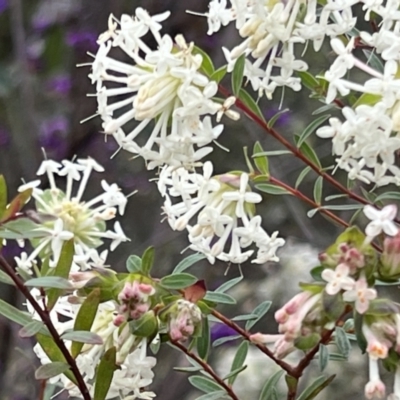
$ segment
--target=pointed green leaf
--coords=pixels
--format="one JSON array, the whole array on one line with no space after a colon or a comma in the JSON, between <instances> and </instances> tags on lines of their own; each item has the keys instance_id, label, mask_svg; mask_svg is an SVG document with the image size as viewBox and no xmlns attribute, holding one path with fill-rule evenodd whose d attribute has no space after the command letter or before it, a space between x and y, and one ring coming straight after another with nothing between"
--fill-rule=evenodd
<instances>
[{"instance_id":1,"label":"pointed green leaf","mask_svg":"<svg viewBox=\"0 0 400 400\"><path fill-rule=\"evenodd\" d=\"M13 281L4 271L0 270L0 282L11 285L14 285L14 283Z\"/></svg>"},{"instance_id":2,"label":"pointed green leaf","mask_svg":"<svg viewBox=\"0 0 400 400\"><path fill-rule=\"evenodd\" d=\"M242 336L240 335L234 335L232 336L228 336L217 339L213 341L212 346L214 348L219 346L225 343L242 338Z\"/></svg>"},{"instance_id":3,"label":"pointed green leaf","mask_svg":"<svg viewBox=\"0 0 400 400\"><path fill-rule=\"evenodd\" d=\"M329 357L329 351L326 345L320 344L319 346L318 359L319 367L321 372L323 372L326 367L328 363Z\"/></svg>"},{"instance_id":4,"label":"pointed green leaf","mask_svg":"<svg viewBox=\"0 0 400 400\"><path fill-rule=\"evenodd\" d=\"M284 109L275 114L268 122L268 126L269 128L273 128L273 127L280 117L284 114L290 111L289 109Z\"/></svg>"},{"instance_id":5,"label":"pointed green leaf","mask_svg":"<svg viewBox=\"0 0 400 400\"><path fill-rule=\"evenodd\" d=\"M253 320L258 318L258 316L254 314L247 314L245 315L241 315L231 318L232 321L244 321Z\"/></svg>"},{"instance_id":6,"label":"pointed green leaf","mask_svg":"<svg viewBox=\"0 0 400 400\"><path fill-rule=\"evenodd\" d=\"M253 151L253 158L256 166L259 172L260 172L264 175L269 176L269 167L268 158L265 156L255 156L255 154L264 152L263 151L263 149L260 143L258 141L254 144Z\"/></svg>"},{"instance_id":7,"label":"pointed green leaf","mask_svg":"<svg viewBox=\"0 0 400 400\"><path fill-rule=\"evenodd\" d=\"M67 290L73 290L74 288L73 286L67 279L59 277L53 276L47 276L45 277L33 278L25 282L25 286L31 287L52 288Z\"/></svg>"},{"instance_id":8,"label":"pointed green leaf","mask_svg":"<svg viewBox=\"0 0 400 400\"><path fill-rule=\"evenodd\" d=\"M8 319L20 325L25 326L32 322L33 321L31 315L28 313L20 310L4 301L4 300L0 299L0 315L2 315Z\"/></svg>"},{"instance_id":9,"label":"pointed green leaf","mask_svg":"<svg viewBox=\"0 0 400 400\"><path fill-rule=\"evenodd\" d=\"M189 378L189 382L195 387L201 391L208 393L219 391L223 390L223 388L218 384L211 379L206 377L200 376L192 376L190 377Z\"/></svg>"},{"instance_id":10,"label":"pointed green leaf","mask_svg":"<svg viewBox=\"0 0 400 400\"><path fill-rule=\"evenodd\" d=\"M314 187L313 193L314 199L317 204L317 205L321 205L322 193L323 181L323 177L321 176L319 176L315 182Z\"/></svg>"},{"instance_id":11,"label":"pointed green leaf","mask_svg":"<svg viewBox=\"0 0 400 400\"><path fill-rule=\"evenodd\" d=\"M237 97L239 97L239 93L242 86L243 80L244 69L245 61L245 56L243 53L236 61L231 77L231 81L233 94Z\"/></svg>"},{"instance_id":12,"label":"pointed green leaf","mask_svg":"<svg viewBox=\"0 0 400 400\"><path fill-rule=\"evenodd\" d=\"M250 330L269 310L271 306L272 302L270 301L265 301L260 304L253 310L251 314L257 315L257 318L253 320L247 322L245 326L246 330Z\"/></svg>"},{"instance_id":13,"label":"pointed green leaf","mask_svg":"<svg viewBox=\"0 0 400 400\"><path fill-rule=\"evenodd\" d=\"M272 393L278 382L281 378L284 372L283 370L280 370L270 377L265 383L261 391L260 395L259 400L272 400L273 398L273 394Z\"/></svg>"},{"instance_id":14,"label":"pointed green leaf","mask_svg":"<svg viewBox=\"0 0 400 400\"><path fill-rule=\"evenodd\" d=\"M154 251L155 253L154 247L150 247L145 250L145 251L142 256L142 263L141 268L144 275L148 276L153 265L154 261Z\"/></svg>"},{"instance_id":15,"label":"pointed green leaf","mask_svg":"<svg viewBox=\"0 0 400 400\"><path fill-rule=\"evenodd\" d=\"M140 319L130 321L129 326L131 333L139 337L148 337L152 338L156 335L158 328L158 320L153 310L150 310L139 318Z\"/></svg>"},{"instance_id":16,"label":"pointed green leaf","mask_svg":"<svg viewBox=\"0 0 400 400\"><path fill-rule=\"evenodd\" d=\"M27 218L19 218L16 220L10 221L0 226L0 238L9 239L30 239L43 237L45 235L43 231L37 230L40 226L31 220Z\"/></svg>"},{"instance_id":17,"label":"pointed green leaf","mask_svg":"<svg viewBox=\"0 0 400 400\"><path fill-rule=\"evenodd\" d=\"M319 81L310 73L306 71L296 71L296 73L300 78L303 85L312 91L316 91L314 90L319 87Z\"/></svg>"},{"instance_id":18,"label":"pointed green leaf","mask_svg":"<svg viewBox=\"0 0 400 400\"><path fill-rule=\"evenodd\" d=\"M310 161L321 169L322 167L319 159L317 155L310 145L309 145L305 142L303 142L299 149L304 156Z\"/></svg>"},{"instance_id":19,"label":"pointed green leaf","mask_svg":"<svg viewBox=\"0 0 400 400\"><path fill-rule=\"evenodd\" d=\"M239 92L239 98L246 106L248 108L255 114L263 121L265 122L264 116L263 115L258 105L251 95L245 90L242 87Z\"/></svg>"},{"instance_id":20,"label":"pointed green leaf","mask_svg":"<svg viewBox=\"0 0 400 400\"><path fill-rule=\"evenodd\" d=\"M173 269L172 275L179 273L184 271L199 261L204 259L206 255L202 254L198 253L199 254L193 254L180 261L177 266Z\"/></svg>"},{"instance_id":21,"label":"pointed green leaf","mask_svg":"<svg viewBox=\"0 0 400 400\"><path fill-rule=\"evenodd\" d=\"M139 256L135 255L130 255L127 260L126 265L127 270L131 273L135 273L143 271L142 270L142 260Z\"/></svg>"},{"instance_id":22,"label":"pointed green leaf","mask_svg":"<svg viewBox=\"0 0 400 400\"><path fill-rule=\"evenodd\" d=\"M229 304L236 304L236 300L231 296L224 293L215 292L207 291L206 295L203 299L209 301L216 303Z\"/></svg>"},{"instance_id":23,"label":"pointed green leaf","mask_svg":"<svg viewBox=\"0 0 400 400\"><path fill-rule=\"evenodd\" d=\"M84 331L70 331L65 333L60 337L64 340L68 340L81 343L85 343L95 345L99 345L103 344L103 339L97 334L92 332Z\"/></svg>"},{"instance_id":24,"label":"pointed green leaf","mask_svg":"<svg viewBox=\"0 0 400 400\"><path fill-rule=\"evenodd\" d=\"M318 394L334 380L335 376L336 375L332 375L328 378L322 376L316 379L310 386L305 389L297 399L298 400L311 400L315 398Z\"/></svg>"},{"instance_id":25,"label":"pointed green leaf","mask_svg":"<svg viewBox=\"0 0 400 400\"><path fill-rule=\"evenodd\" d=\"M203 360L207 360L210 348L210 343L211 341L210 330L207 316L205 317L202 322L202 328L201 335L196 338L196 346L199 357L203 359Z\"/></svg>"},{"instance_id":26,"label":"pointed green leaf","mask_svg":"<svg viewBox=\"0 0 400 400\"><path fill-rule=\"evenodd\" d=\"M218 83L223 79L227 72L227 65L223 66L214 71L210 78L210 80L212 80Z\"/></svg>"},{"instance_id":27,"label":"pointed green leaf","mask_svg":"<svg viewBox=\"0 0 400 400\"><path fill-rule=\"evenodd\" d=\"M214 66L212 61L208 54L203 50L197 46L194 46L193 50L193 54L200 54L203 58L201 66L201 70L209 77L213 75L214 71Z\"/></svg>"},{"instance_id":28,"label":"pointed green leaf","mask_svg":"<svg viewBox=\"0 0 400 400\"><path fill-rule=\"evenodd\" d=\"M290 195L291 193L284 188L283 187L272 184L266 183L256 184L255 186L257 189L263 192L274 195Z\"/></svg>"},{"instance_id":29,"label":"pointed green leaf","mask_svg":"<svg viewBox=\"0 0 400 400\"><path fill-rule=\"evenodd\" d=\"M299 175L297 179L295 184L295 188L297 189L304 179L308 173L312 170L310 166L306 166Z\"/></svg>"},{"instance_id":30,"label":"pointed green leaf","mask_svg":"<svg viewBox=\"0 0 400 400\"><path fill-rule=\"evenodd\" d=\"M44 335L39 333L35 336L38 342L42 348L45 353L52 362L60 362L67 363L65 358L61 351L54 341L52 337ZM71 370L67 370L63 373L66 377L76 384L77 384L76 379L74 375Z\"/></svg>"},{"instance_id":31,"label":"pointed green leaf","mask_svg":"<svg viewBox=\"0 0 400 400\"><path fill-rule=\"evenodd\" d=\"M174 290L185 288L194 284L199 279L193 275L186 273L178 273L180 274L176 274L163 277L160 281L161 286L162 286L167 289L176 289Z\"/></svg>"},{"instance_id":32,"label":"pointed green leaf","mask_svg":"<svg viewBox=\"0 0 400 400\"><path fill-rule=\"evenodd\" d=\"M30 198L32 193L32 189L28 189L18 194L11 202L5 210L1 218L0 222L3 222L8 220L9 218L14 216L20 211Z\"/></svg>"},{"instance_id":33,"label":"pointed green leaf","mask_svg":"<svg viewBox=\"0 0 400 400\"><path fill-rule=\"evenodd\" d=\"M40 366L35 372L35 378L38 380L46 380L54 377L64 373L65 372L70 369L70 367L67 363L58 361L59 362L53 362Z\"/></svg>"},{"instance_id":34,"label":"pointed green leaf","mask_svg":"<svg viewBox=\"0 0 400 400\"><path fill-rule=\"evenodd\" d=\"M342 354L346 357L348 357L351 347L351 345L346 333L341 327L336 327L335 330L335 343L337 346L341 354Z\"/></svg>"},{"instance_id":35,"label":"pointed green leaf","mask_svg":"<svg viewBox=\"0 0 400 400\"><path fill-rule=\"evenodd\" d=\"M243 341L240 345L236 353L231 366L231 370L230 371L232 372L239 369L243 366L247 356L249 346L249 342L247 341ZM237 377L239 375L233 375L235 376L231 376L228 380L228 384L232 385Z\"/></svg>"},{"instance_id":36,"label":"pointed green leaf","mask_svg":"<svg viewBox=\"0 0 400 400\"><path fill-rule=\"evenodd\" d=\"M297 147L301 147L301 146L310 135L321 125L328 119L332 116L328 114L329 115L324 115L319 117L309 124L304 130L301 134L297 142Z\"/></svg>"},{"instance_id":37,"label":"pointed green leaf","mask_svg":"<svg viewBox=\"0 0 400 400\"><path fill-rule=\"evenodd\" d=\"M115 370L119 368L116 364L116 348L112 347L106 351L101 359L97 370L93 400L105 400L110 387Z\"/></svg>"},{"instance_id":38,"label":"pointed green leaf","mask_svg":"<svg viewBox=\"0 0 400 400\"><path fill-rule=\"evenodd\" d=\"M0 175L0 220L1 220L3 216L6 209L8 196L7 189L7 185L5 179L3 175Z\"/></svg>"},{"instance_id":39,"label":"pointed green leaf","mask_svg":"<svg viewBox=\"0 0 400 400\"><path fill-rule=\"evenodd\" d=\"M218 390L220 391L210 392L212 393L207 393L195 399L198 400L216 400L220 399L225 396L226 396L226 392L223 390Z\"/></svg>"},{"instance_id":40,"label":"pointed green leaf","mask_svg":"<svg viewBox=\"0 0 400 400\"><path fill-rule=\"evenodd\" d=\"M90 331L97 312L98 307L100 302L100 289L98 288L92 291L86 298L79 309L78 313L75 320L74 327L74 331ZM74 358L78 356L84 344L80 342L73 342L71 346L71 353Z\"/></svg>"},{"instance_id":41,"label":"pointed green leaf","mask_svg":"<svg viewBox=\"0 0 400 400\"><path fill-rule=\"evenodd\" d=\"M44 330L48 332L47 328L42 321L32 320L31 322L21 328L19 332L19 336L23 338L31 337Z\"/></svg>"},{"instance_id":42,"label":"pointed green leaf","mask_svg":"<svg viewBox=\"0 0 400 400\"><path fill-rule=\"evenodd\" d=\"M215 292L217 292L222 293L227 291L236 285L243 280L243 276L238 276L240 277L234 278L224 283L215 290Z\"/></svg>"},{"instance_id":43,"label":"pointed green leaf","mask_svg":"<svg viewBox=\"0 0 400 400\"><path fill-rule=\"evenodd\" d=\"M68 278L72 264L73 259L75 250L74 241L72 238L71 240L64 242L61 252L60 257L56 266L52 271L55 277ZM54 289L49 289L47 292L47 298L48 296L47 306L50 311L56 303L59 297L63 294L62 290Z\"/></svg>"},{"instance_id":44,"label":"pointed green leaf","mask_svg":"<svg viewBox=\"0 0 400 400\"><path fill-rule=\"evenodd\" d=\"M375 201L388 200L400 200L400 192L397 192L389 191L379 195L376 197Z\"/></svg>"}]
</instances>

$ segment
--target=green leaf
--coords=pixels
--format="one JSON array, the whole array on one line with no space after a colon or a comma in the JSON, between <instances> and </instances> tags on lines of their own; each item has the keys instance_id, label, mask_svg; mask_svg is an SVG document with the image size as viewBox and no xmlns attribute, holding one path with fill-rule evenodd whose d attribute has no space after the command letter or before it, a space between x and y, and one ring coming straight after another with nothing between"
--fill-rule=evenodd
<instances>
[{"instance_id":1,"label":"green leaf","mask_svg":"<svg viewBox=\"0 0 400 400\"><path fill-rule=\"evenodd\" d=\"M214 71L214 67L213 63L211 59L205 51L196 46L194 46L193 50L193 54L200 54L203 58L201 66L201 70L209 77L213 75Z\"/></svg>"},{"instance_id":2,"label":"green leaf","mask_svg":"<svg viewBox=\"0 0 400 400\"><path fill-rule=\"evenodd\" d=\"M9 239L28 239L39 238L44 236L44 232L37 229L40 227L40 226L27 218L19 218L16 220L14 220L1 225L0 230L0 238Z\"/></svg>"},{"instance_id":3,"label":"green leaf","mask_svg":"<svg viewBox=\"0 0 400 400\"><path fill-rule=\"evenodd\" d=\"M239 98L246 106L249 109L255 114L263 121L265 122L264 116L263 115L258 105L253 98L247 91L242 88L239 92Z\"/></svg>"},{"instance_id":4,"label":"green leaf","mask_svg":"<svg viewBox=\"0 0 400 400\"><path fill-rule=\"evenodd\" d=\"M223 377L223 380L226 380L232 377L235 377L240 373L246 369L247 369L247 365L243 365L243 366L234 370L233 370L227 374L227 375Z\"/></svg>"},{"instance_id":5,"label":"green leaf","mask_svg":"<svg viewBox=\"0 0 400 400\"><path fill-rule=\"evenodd\" d=\"M247 356L249 346L249 342L247 341L243 341L240 345L236 353L231 366L230 372L241 369L244 364L245 361ZM232 385L237 377L238 376L237 374L232 376L228 378L228 384Z\"/></svg>"},{"instance_id":6,"label":"green leaf","mask_svg":"<svg viewBox=\"0 0 400 400\"><path fill-rule=\"evenodd\" d=\"M153 339L150 344L149 346L153 354L155 355L159 352L161 344L161 341L159 337L156 337L156 339Z\"/></svg>"},{"instance_id":7,"label":"green leaf","mask_svg":"<svg viewBox=\"0 0 400 400\"><path fill-rule=\"evenodd\" d=\"M326 345L320 344L319 346L318 359L320 371L323 372L326 367L328 363L329 357L329 351Z\"/></svg>"},{"instance_id":8,"label":"green leaf","mask_svg":"<svg viewBox=\"0 0 400 400\"><path fill-rule=\"evenodd\" d=\"M79 309L78 313L75 320L74 327L74 331L90 331L97 312L98 307L100 303L100 289L98 288L92 291L86 298ZM83 346L83 343L77 341L72 343L71 348L71 353L74 358L78 356Z\"/></svg>"},{"instance_id":9,"label":"green leaf","mask_svg":"<svg viewBox=\"0 0 400 400\"><path fill-rule=\"evenodd\" d=\"M376 197L375 201L390 200L400 200L400 192L396 192L390 191L379 195Z\"/></svg>"},{"instance_id":10,"label":"green leaf","mask_svg":"<svg viewBox=\"0 0 400 400\"><path fill-rule=\"evenodd\" d=\"M258 171L267 176L269 176L269 167L268 158L265 156L255 156L255 154L264 152L263 151L263 149L260 143L258 141L254 144L253 151L253 158Z\"/></svg>"},{"instance_id":11,"label":"green leaf","mask_svg":"<svg viewBox=\"0 0 400 400\"><path fill-rule=\"evenodd\" d=\"M193 376L189 377L189 382L195 387L201 391L208 393L210 393L223 390L223 388L218 384L209 378L201 376Z\"/></svg>"},{"instance_id":12,"label":"green leaf","mask_svg":"<svg viewBox=\"0 0 400 400\"><path fill-rule=\"evenodd\" d=\"M67 363L65 358L58 346L54 341L52 337L44 335L39 333L35 336L38 342L42 348L45 353L52 362L60 362ZM67 370L63 373L66 377L76 384L77 382L75 377L71 370Z\"/></svg>"},{"instance_id":13,"label":"green leaf","mask_svg":"<svg viewBox=\"0 0 400 400\"><path fill-rule=\"evenodd\" d=\"M347 359L348 358L342 355L343 354L335 353L330 353L329 356L329 360L334 361L346 361Z\"/></svg>"},{"instance_id":14,"label":"green leaf","mask_svg":"<svg viewBox=\"0 0 400 400\"><path fill-rule=\"evenodd\" d=\"M145 251L142 256L141 270L144 275L148 276L153 265L154 261L154 251L155 253L154 247L150 247L145 250Z\"/></svg>"},{"instance_id":15,"label":"green leaf","mask_svg":"<svg viewBox=\"0 0 400 400\"><path fill-rule=\"evenodd\" d=\"M239 93L242 86L244 70L245 60L245 56L243 53L236 61L231 77L231 81L233 94L237 97L239 97Z\"/></svg>"},{"instance_id":16,"label":"green leaf","mask_svg":"<svg viewBox=\"0 0 400 400\"><path fill-rule=\"evenodd\" d=\"M180 274L175 274L166 276L162 278L160 282L161 286L162 286L167 289L176 289L174 290L185 288L192 285L197 282L198 278L193 275L186 273L178 273Z\"/></svg>"},{"instance_id":17,"label":"green leaf","mask_svg":"<svg viewBox=\"0 0 400 400\"><path fill-rule=\"evenodd\" d=\"M362 50L366 58L368 59L367 64L369 65L376 70L383 74L384 70L384 66L381 60L375 53L375 51L373 51L366 49L364 49Z\"/></svg>"},{"instance_id":18,"label":"green leaf","mask_svg":"<svg viewBox=\"0 0 400 400\"><path fill-rule=\"evenodd\" d=\"M32 189L28 189L18 194L11 202L4 211L0 222L6 221L8 219L16 215L23 207L28 201L30 198L32 193Z\"/></svg>"},{"instance_id":19,"label":"green leaf","mask_svg":"<svg viewBox=\"0 0 400 400\"><path fill-rule=\"evenodd\" d=\"M275 387L276 387L278 382L281 378L285 371L281 370L280 370L270 377L265 383L261 391L260 395L259 400L272 400L273 398L272 392Z\"/></svg>"},{"instance_id":20,"label":"green leaf","mask_svg":"<svg viewBox=\"0 0 400 400\"><path fill-rule=\"evenodd\" d=\"M269 128L273 128L273 127L279 118L284 114L290 111L289 109L286 109L282 110L277 113L272 117L271 118L268 122L268 126Z\"/></svg>"},{"instance_id":21,"label":"green leaf","mask_svg":"<svg viewBox=\"0 0 400 400\"><path fill-rule=\"evenodd\" d=\"M153 310L150 310L139 318L140 319L130 321L129 326L131 333L139 337L152 337L156 335L158 328L158 321Z\"/></svg>"},{"instance_id":22,"label":"green leaf","mask_svg":"<svg viewBox=\"0 0 400 400\"><path fill-rule=\"evenodd\" d=\"M212 343L212 347L217 347L225 343L226 343L243 337L240 335L235 335L231 336L228 336L217 339Z\"/></svg>"},{"instance_id":23,"label":"green leaf","mask_svg":"<svg viewBox=\"0 0 400 400\"><path fill-rule=\"evenodd\" d=\"M210 330L207 316L206 318L203 318L202 325L202 330L201 335L196 338L196 344L197 350L199 357L203 359L203 360L207 360L210 348L210 340L211 342Z\"/></svg>"},{"instance_id":24,"label":"green leaf","mask_svg":"<svg viewBox=\"0 0 400 400\"><path fill-rule=\"evenodd\" d=\"M64 373L65 372L70 369L70 367L67 363L59 361L57 362L53 362L40 366L35 372L35 378L38 380L46 380Z\"/></svg>"},{"instance_id":25,"label":"green leaf","mask_svg":"<svg viewBox=\"0 0 400 400\"><path fill-rule=\"evenodd\" d=\"M328 205L320 207L328 210L346 211L353 210L358 210L364 207L364 205L362 204L349 204L345 205Z\"/></svg>"},{"instance_id":26,"label":"green leaf","mask_svg":"<svg viewBox=\"0 0 400 400\"><path fill-rule=\"evenodd\" d=\"M266 183L256 184L255 186L257 189L263 192L274 195L285 195L290 194L288 195L292 194L284 188L273 184Z\"/></svg>"},{"instance_id":27,"label":"green leaf","mask_svg":"<svg viewBox=\"0 0 400 400\"><path fill-rule=\"evenodd\" d=\"M316 379L309 387L305 389L297 399L298 400L311 400L315 398L318 394L334 380L335 376L336 375L333 375L328 378L327 379L324 375Z\"/></svg>"},{"instance_id":28,"label":"green leaf","mask_svg":"<svg viewBox=\"0 0 400 400\"><path fill-rule=\"evenodd\" d=\"M202 367L200 366L194 366L192 367L173 367L174 370L181 372L189 373L196 372L202 370Z\"/></svg>"},{"instance_id":29,"label":"green leaf","mask_svg":"<svg viewBox=\"0 0 400 400\"><path fill-rule=\"evenodd\" d=\"M379 102L382 98L382 95L380 95L369 93L363 93L352 106L354 108L359 107L357 106L364 105L373 106Z\"/></svg>"},{"instance_id":30,"label":"green leaf","mask_svg":"<svg viewBox=\"0 0 400 400\"><path fill-rule=\"evenodd\" d=\"M257 318L253 320L247 322L245 328L246 330L250 330L269 310L271 306L272 302L267 300L258 305L250 314L257 315Z\"/></svg>"},{"instance_id":31,"label":"green leaf","mask_svg":"<svg viewBox=\"0 0 400 400\"><path fill-rule=\"evenodd\" d=\"M310 274L315 281L321 282L325 282L322 278L322 273L324 269L327 269L323 266L316 266L310 270Z\"/></svg>"},{"instance_id":32,"label":"green leaf","mask_svg":"<svg viewBox=\"0 0 400 400\"><path fill-rule=\"evenodd\" d=\"M283 155L292 154L292 152L288 150L277 150L275 151L265 151L258 153L253 154L253 158L254 157L268 156L266 157L278 156Z\"/></svg>"},{"instance_id":33,"label":"green leaf","mask_svg":"<svg viewBox=\"0 0 400 400\"><path fill-rule=\"evenodd\" d=\"M220 399L227 394L226 393L224 390L218 390L220 391L210 392L212 393L207 393L195 399L198 400L216 400Z\"/></svg>"},{"instance_id":34,"label":"green leaf","mask_svg":"<svg viewBox=\"0 0 400 400\"><path fill-rule=\"evenodd\" d=\"M212 80L218 83L223 79L227 72L227 65L223 66L214 71L212 75L210 76L210 80Z\"/></svg>"},{"instance_id":35,"label":"green leaf","mask_svg":"<svg viewBox=\"0 0 400 400\"><path fill-rule=\"evenodd\" d=\"M248 150L247 146L244 146L243 149L244 156L246 164L247 167L249 171L249 175L253 175L254 173L254 169L251 161L248 155Z\"/></svg>"},{"instance_id":36,"label":"green leaf","mask_svg":"<svg viewBox=\"0 0 400 400\"><path fill-rule=\"evenodd\" d=\"M335 343L339 350L341 354L342 354L347 358L349 354L351 347L351 345L346 333L341 327L336 327L335 330Z\"/></svg>"},{"instance_id":37,"label":"green leaf","mask_svg":"<svg viewBox=\"0 0 400 400\"><path fill-rule=\"evenodd\" d=\"M303 85L312 91L313 91L320 86L319 81L310 73L306 71L296 71L296 73L300 78Z\"/></svg>"},{"instance_id":38,"label":"green leaf","mask_svg":"<svg viewBox=\"0 0 400 400\"><path fill-rule=\"evenodd\" d=\"M132 256L129 256L126 262L126 267L128 271L128 272L133 273L141 272L142 270L142 260L139 256L135 255L130 255Z\"/></svg>"},{"instance_id":39,"label":"green leaf","mask_svg":"<svg viewBox=\"0 0 400 400\"><path fill-rule=\"evenodd\" d=\"M47 276L45 277L33 278L25 282L25 286L32 287L52 288L68 290L73 290L74 288L73 286L67 279L59 277L53 276Z\"/></svg>"},{"instance_id":40,"label":"green leaf","mask_svg":"<svg viewBox=\"0 0 400 400\"><path fill-rule=\"evenodd\" d=\"M332 195L325 197L325 201L329 201L340 198L346 198L349 196L346 194L335 194L337 195Z\"/></svg>"},{"instance_id":41,"label":"green leaf","mask_svg":"<svg viewBox=\"0 0 400 400\"><path fill-rule=\"evenodd\" d=\"M314 189L313 193L314 199L317 204L317 205L321 205L322 192L323 182L323 177L321 176L319 176L316 181L314 185Z\"/></svg>"},{"instance_id":42,"label":"green leaf","mask_svg":"<svg viewBox=\"0 0 400 400\"><path fill-rule=\"evenodd\" d=\"M20 329L19 334L20 337L25 338L34 336L41 331L45 330L48 332L47 328L42 321L33 320L27 324Z\"/></svg>"},{"instance_id":43,"label":"green leaf","mask_svg":"<svg viewBox=\"0 0 400 400\"><path fill-rule=\"evenodd\" d=\"M0 282L11 285L14 285L14 283L13 281L4 271L0 270Z\"/></svg>"},{"instance_id":44,"label":"green leaf","mask_svg":"<svg viewBox=\"0 0 400 400\"><path fill-rule=\"evenodd\" d=\"M310 145L309 145L305 142L303 142L299 149L304 156L310 161L321 169L322 167L319 159L317 155Z\"/></svg>"},{"instance_id":45,"label":"green leaf","mask_svg":"<svg viewBox=\"0 0 400 400\"><path fill-rule=\"evenodd\" d=\"M295 189L297 189L304 179L308 173L312 170L310 166L307 166L302 170L297 179L295 185Z\"/></svg>"},{"instance_id":46,"label":"green leaf","mask_svg":"<svg viewBox=\"0 0 400 400\"><path fill-rule=\"evenodd\" d=\"M231 296L227 294L223 293L207 291L206 295L204 298L204 300L213 302L217 303L228 304L236 304L236 300Z\"/></svg>"},{"instance_id":47,"label":"green leaf","mask_svg":"<svg viewBox=\"0 0 400 400\"><path fill-rule=\"evenodd\" d=\"M258 316L253 314L248 314L246 315L241 315L231 318L232 321L244 321L253 320L258 318Z\"/></svg>"},{"instance_id":48,"label":"green leaf","mask_svg":"<svg viewBox=\"0 0 400 400\"><path fill-rule=\"evenodd\" d=\"M199 261L205 259L205 255L203 254L197 253L199 254L193 254L180 261L177 266L173 269L172 275L179 273L184 271Z\"/></svg>"},{"instance_id":49,"label":"green leaf","mask_svg":"<svg viewBox=\"0 0 400 400\"><path fill-rule=\"evenodd\" d=\"M119 368L116 364L116 348L112 347L106 351L101 359L99 364L97 370L93 400L105 400L110 387L115 370Z\"/></svg>"},{"instance_id":50,"label":"green leaf","mask_svg":"<svg viewBox=\"0 0 400 400\"><path fill-rule=\"evenodd\" d=\"M309 124L300 135L300 136L297 142L298 149L313 132L328 119L332 116L328 114L329 115L324 115L319 117Z\"/></svg>"},{"instance_id":51,"label":"green leaf","mask_svg":"<svg viewBox=\"0 0 400 400\"><path fill-rule=\"evenodd\" d=\"M75 342L84 343L95 345L99 345L103 344L103 341L101 337L97 334L92 332L84 331L70 331L65 333L60 337L64 340L70 340Z\"/></svg>"},{"instance_id":52,"label":"green leaf","mask_svg":"<svg viewBox=\"0 0 400 400\"><path fill-rule=\"evenodd\" d=\"M240 277L234 278L224 283L215 290L215 292L222 293L227 291L236 285L243 280L243 276L238 276Z\"/></svg>"},{"instance_id":53,"label":"green leaf","mask_svg":"<svg viewBox=\"0 0 400 400\"><path fill-rule=\"evenodd\" d=\"M25 326L32 322L33 321L31 315L28 313L20 310L4 301L4 300L0 299L0 315L2 315L8 319L20 325ZM44 333L46 332L41 332Z\"/></svg>"},{"instance_id":54,"label":"green leaf","mask_svg":"<svg viewBox=\"0 0 400 400\"><path fill-rule=\"evenodd\" d=\"M61 252L59 260L55 268L51 270L54 276L66 279L69 275L75 251L74 240L72 239L63 243ZM59 297L63 294L62 290L56 289L49 289L47 292L47 306L50 311L53 308L57 301Z\"/></svg>"},{"instance_id":55,"label":"green leaf","mask_svg":"<svg viewBox=\"0 0 400 400\"><path fill-rule=\"evenodd\" d=\"M8 197L7 186L5 179L3 175L0 175L0 220L1 220L3 216L7 206L7 201Z\"/></svg>"}]
</instances>

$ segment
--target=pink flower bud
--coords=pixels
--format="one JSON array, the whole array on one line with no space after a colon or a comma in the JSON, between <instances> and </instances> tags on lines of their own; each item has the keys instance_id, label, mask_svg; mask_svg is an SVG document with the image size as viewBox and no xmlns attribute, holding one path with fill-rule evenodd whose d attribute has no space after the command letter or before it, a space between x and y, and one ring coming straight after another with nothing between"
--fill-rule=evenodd
<instances>
[{"instance_id":1,"label":"pink flower bud","mask_svg":"<svg viewBox=\"0 0 400 400\"><path fill-rule=\"evenodd\" d=\"M382 265L379 271L382 276L386 278L396 278L400 276L400 232L396 236L392 237L387 237L384 241L384 250L382 254L381 261Z\"/></svg>"}]
</instances>

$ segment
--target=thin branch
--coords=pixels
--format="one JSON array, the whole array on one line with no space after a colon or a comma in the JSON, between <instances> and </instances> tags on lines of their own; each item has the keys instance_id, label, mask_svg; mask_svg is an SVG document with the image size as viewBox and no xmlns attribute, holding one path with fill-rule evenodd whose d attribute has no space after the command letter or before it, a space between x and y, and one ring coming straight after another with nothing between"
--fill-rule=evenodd
<instances>
[{"instance_id":1,"label":"thin branch","mask_svg":"<svg viewBox=\"0 0 400 400\"><path fill-rule=\"evenodd\" d=\"M218 319L226 325L230 327L247 340L254 344L259 350L265 354L273 361L278 365L290 375L293 375L294 367L284 361L279 359L275 357L272 351L265 346L261 344L255 344L250 340L251 333L245 330L238 325L222 314L215 310L211 314Z\"/></svg>"},{"instance_id":2,"label":"thin branch","mask_svg":"<svg viewBox=\"0 0 400 400\"><path fill-rule=\"evenodd\" d=\"M233 391L231 386L226 383L222 378L218 376L209 364L198 356L189 350L183 345L180 342L171 340L171 343L178 348L189 357L192 359L202 367L204 371L208 373L214 380L217 383L222 387L233 400L240 400Z\"/></svg>"},{"instance_id":3,"label":"thin branch","mask_svg":"<svg viewBox=\"0 0 400 400\"><path fill-rule=\"evenodd\" d=\"M71 355L54 326L48 314L41 308L22 281L11 266L1 254L0 256L0 264L5 273L12 279L18 289L31 304L40 317L41 319L48 329L54 341L62 353L76 379L78 387L82 395L84 400L92 400L85 382L76 364L75 360Z\"/></svg>"}]
</instances>

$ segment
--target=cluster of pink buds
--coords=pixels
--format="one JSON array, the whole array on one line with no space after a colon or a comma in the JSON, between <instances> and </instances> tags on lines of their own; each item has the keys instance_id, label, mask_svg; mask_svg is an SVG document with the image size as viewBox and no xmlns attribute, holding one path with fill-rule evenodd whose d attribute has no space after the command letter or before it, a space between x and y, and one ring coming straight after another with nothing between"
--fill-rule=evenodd
<instances>
[{"instance_id":1,"label":"cluster of pink buds","mask_svg":"<svg viewBox=\"0 0 400 400\"><path fill-rule=\"evenodd\" d=\"M156 292L152 285L135 281L132 282L126 282L122 290L118 295L118 303L119 301L118 314L114 320L114 325L119 326L126 321L139 319L143 315L151 309L151 297Z\"/></svg>"},{"instance_id":2,"label":"cluster of pink buds","mask_svg":"<svg viewBox=\"0 0 400 400\"><path fill-rule=\"evenodd\" d=\"M190 301L182 299L180 299L169 309L168 318L168 330L170 337L173 341L178 341L182 342L186 340L191 336L195 334L195 331L201 326L202 314L200 308L194 303Z\"/></svg>"}]
</instances>

